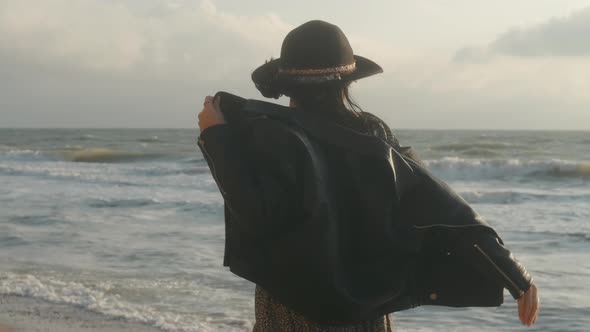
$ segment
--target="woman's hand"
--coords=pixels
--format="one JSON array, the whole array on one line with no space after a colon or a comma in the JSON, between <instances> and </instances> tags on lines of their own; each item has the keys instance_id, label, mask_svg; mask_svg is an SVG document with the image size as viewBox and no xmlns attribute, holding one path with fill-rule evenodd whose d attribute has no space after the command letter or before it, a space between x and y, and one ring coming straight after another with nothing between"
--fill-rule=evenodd
<instances>
[{"instance_id":1,"label":"woman's hand","mask_svg":"<svg viewBox=\"0 0 590 332\"><path fill-rule=\"evenodd\" d=\"M204 106L202 110L198 115L198 123L201 134L205 129L218 124L222 124L226 123L224 116L220 109L220 98L215 99L211 96L205 97Z\"/></svg>"},{"instance_id":2,"label":"woman's hand","mask_svg":"<svg viewBox=\"0 0 590 332\"><path fill-rule=\"evenodd\" d=\"M533 284L529 289L522 297L517 300L518 306L518 312L519 318L523 325L531 326L537 320L539 309L539 299L537 289L537 287Z\"/></svg>"}]
</instances>

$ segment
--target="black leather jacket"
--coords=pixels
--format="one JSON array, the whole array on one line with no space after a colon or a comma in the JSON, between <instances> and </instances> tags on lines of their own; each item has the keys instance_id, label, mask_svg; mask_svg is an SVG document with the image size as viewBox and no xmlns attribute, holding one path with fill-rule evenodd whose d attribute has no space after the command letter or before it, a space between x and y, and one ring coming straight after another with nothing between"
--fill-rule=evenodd
<instances>
[{"instance_id":1,"label":"black leather jacket","mask_svg":"<svg viewBox=\"0 0 590 332\"><path fill-rule=\"evenodd\" d=\"M232 272L261 286L285 304L319 322L330 324L347 324L376 318L383 314L423 305L468 306L496 306L502 304L504 287L517 299L533 284L530 275L503 245L502 240L467 204L444 183L429 173L411 153L397 144L386 125L373 116L369 116L386 130L379 136L368 135L328 122L309 114L265 102L238 100L240 113L225 112L230 124L209 127L199 136L199 145L225 200L226 243L224 263Z\"/></svg>"}]
</instances>

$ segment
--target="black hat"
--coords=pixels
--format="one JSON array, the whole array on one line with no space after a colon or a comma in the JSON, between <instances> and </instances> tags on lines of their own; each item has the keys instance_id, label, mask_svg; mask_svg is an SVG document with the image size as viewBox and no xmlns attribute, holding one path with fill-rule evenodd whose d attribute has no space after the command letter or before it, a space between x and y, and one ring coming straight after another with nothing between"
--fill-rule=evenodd
<instances>
[{"instance_id":1,"label":"black hat","mask_svg":"<svg viewBox=\"0 0 590 332\"><path fill-rule=\"evenodd\" d=\"M319 20L307 22L288 33L283 42L281 49L281 57L270 61L259 67L252 73L252 79L256 86L265 97L278 98L281 94L286 94L291 87L304 84L320 84L337 81L352 81L383 72L382 68L374 62L366 58L354 54L349 42L343 32L338 26Z\"/></svg>"}]
</instances>

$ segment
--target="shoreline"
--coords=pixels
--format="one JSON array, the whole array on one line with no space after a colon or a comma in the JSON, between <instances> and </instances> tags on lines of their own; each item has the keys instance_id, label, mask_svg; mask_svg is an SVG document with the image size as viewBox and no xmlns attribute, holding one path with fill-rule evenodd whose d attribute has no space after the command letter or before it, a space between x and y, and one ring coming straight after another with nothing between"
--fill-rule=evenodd
<instances>
[{"instance_id":1,"label":"shoreline","mask_svg":"<svg viewBox=\"0 0 590 332\"><path fill-rule=\"evenodd\" d=\"M117 332L121 331L134 332L163 332L161 330L143 323L127 321L121 318L111 317L66 304L57 304L38 299L11 295L0 295L0 332L17 332L21 331L32 332Z\"/></svg>"}]
</instances>

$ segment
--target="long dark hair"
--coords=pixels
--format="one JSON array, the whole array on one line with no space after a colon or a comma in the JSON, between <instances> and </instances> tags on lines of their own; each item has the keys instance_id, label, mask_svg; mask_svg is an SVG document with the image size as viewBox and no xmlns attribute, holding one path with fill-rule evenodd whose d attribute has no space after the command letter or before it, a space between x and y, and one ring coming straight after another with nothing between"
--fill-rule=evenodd
<instances>
[{"instance_id":1,"label":"long dark hair","mask_svg":"<svg viewBox=\"0 0 590 332\"><path fill-rule=\"evenodd\" d=\"M363 112L361 108L352 98L349 91L351 81L334 81L320 84L306 84L290 88L286 95L294 99L298 109L308 112L313 112L317 114L332 118L336 121L342 120L346 123L353 122L361 118L360 115Z\"/></svg>"}]
</instances>

